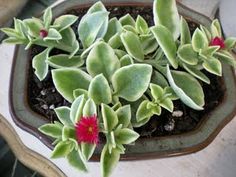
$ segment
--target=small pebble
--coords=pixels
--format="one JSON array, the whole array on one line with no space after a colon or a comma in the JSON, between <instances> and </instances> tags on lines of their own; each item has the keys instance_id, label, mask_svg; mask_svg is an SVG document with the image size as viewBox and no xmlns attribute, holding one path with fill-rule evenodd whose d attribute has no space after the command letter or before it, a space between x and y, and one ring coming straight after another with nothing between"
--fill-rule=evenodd
<instances>
[{"instance_id":1,"label":"small pebble","mask_svg":"<svg viewBox=\"0 0 236 177\"><path fill-rule=\"evenodd\" d=\"M41 90L40 94L44 96L46 95L46 90Z\"/></svg>"},{"instance_id":2,"label":"small pebble","mask_svg":"<svg viewBox=\"0 0 236 177\"><path fill-rule=\"evenodd\" d=\"M48 109L48 105L44 104L41 106L41 107L46 110Z\"/></svg>"},{"instance_id":3,"label":"small pebble","mask_svg":"<svg viewBox=\"0 0 236 177\"><path fill-rule=\"evenodd\" d=\"M169 132L173 130L175 126L175 122L174 119L173 119L169 120L169 121L165 126L164 124L164 128L166 131L170 131Z\"/></svg>"},{"instance_id":4,"label":"small pebble","mask_svg":"<svg viewBox=\"0 0 236 177\"><path fill-rule=\"evenodd\" d=\"M56 91L54 87L52 90L53 93Z\"/></svg>"},{"instance_id":5,"label":"small pebble","mask_svg":"<svg viewBox=\"0 0 236 177\"><path fill-rule=\"evenodd\" d=\"M53 104L49 106L49 109L53 109L51 110L55 109L55 105Z\"/></svg>"},{"instance_id":6,"label":"small pebble","mask_svg":"<svg viewBox=\"0 0 236 177\"><path fill-rule=\"evenodd\" d=\"M177 110L178 111L173 111L172 116L175 117L182 117L183 115L183 111Z\"/></svg>"}]
</instances>

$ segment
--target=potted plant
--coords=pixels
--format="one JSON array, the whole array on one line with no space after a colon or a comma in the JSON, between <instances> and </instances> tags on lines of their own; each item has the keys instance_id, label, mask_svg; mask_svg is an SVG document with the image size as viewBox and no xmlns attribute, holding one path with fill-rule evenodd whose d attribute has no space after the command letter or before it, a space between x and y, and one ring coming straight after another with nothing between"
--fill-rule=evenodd
<instances>
[{"instance_id":1,"label":"potted plant","mask_svg":"<svg viewBox=\"0 0 236 177\"><path fill-rule=\"evenodd\" d=\"M175 0L153 0L153 24L138 14L136 20L129 14L123 14L118 20L115 16L109 20L109 12L101 1L92 5L83 16L79 17L71 14L61 15L53 19L51 8L46 9L42 18L34 18L22 20L14 19L14 28L2 28L1 30L9 36L5 41L6 43L21 44L26 45L25 49L31 49L32 65L38 84L51 77L56 90L65 100L62 105L54 108L58 120L46 123L45 119L33 120L29 115L33 112L25 113L25 105L16 100L25 96L20 92L25 89L25 84L18 84L10 89L21 88L15 92L11 92L11 104L18 108L11 113L16 117L16 110L28 124L34 124L44 134L54 138L52 158L66 157L71 165L82 171L88 171L86 163L92 156L96 158L100 156L102 177L109 176L119 160L121 155L128 149L127 159L135 159L132 155L136 153L142 157L145 153L141 150L144 146L148 157L156 153L160 156L182 154L192 152L202 148L211 141L223 125L231 119L235 112L235 80L231 69L224 70L224 76L228 77L223 81L213 75L222 76L222 62L236 67L236 63L231 51L235 47L236 39L232 38L223 39L219 20L212 21L210 28L196 22L198 20L206 23L207 19L199 15L199 19L186 21L184 17L179 15ZM221 106L214 114L215 120L211 116L212 112L206 115L211 118L202 121L196 133L190 133L186 136L180 135L177 139L161 137L137 140L144 129L141 128L147 125L151 133L158 132L158 122L161 116L168 118L169 116L176 117L189 116L194 113L201 116L204 109L209 108L213 109L221 100ZM214 93L222 93L221 97L213 98L210 103L205 104L205 93L211 92L213 87ZM14 69L12 84L16 82L16 74L26 66L22 60ZM170 119L164 127L166 132L174 130L174 119ZM22 58L26 55L21 49L18 55ZM16 122L21 126L26 123L21 119ZM37 47L36 55L32 46L40 46L44 48ZM222 96L225 89L228 91L223 100ZM22 79L17 78L18 82L26 82ZM72 0L65 3L71 6ZM110 8L115 12L117 6ZM224 109L224 115L218 111ZM35 134L34 129L29 130ZM184 105L184 109L178 108ZM215 87L220 87L218 91ZM23 127L28 130L27 126ZM183 151L179 151L182 147Z\"/></svg>"}]
</instances>

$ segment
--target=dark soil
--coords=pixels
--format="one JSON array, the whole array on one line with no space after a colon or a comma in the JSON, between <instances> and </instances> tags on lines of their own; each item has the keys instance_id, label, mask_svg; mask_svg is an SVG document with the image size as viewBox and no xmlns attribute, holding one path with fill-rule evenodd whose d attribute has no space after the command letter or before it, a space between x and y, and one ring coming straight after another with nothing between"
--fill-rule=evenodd
<instances>
[{"instance_id":1,"label":"dark soil","mask_svg":"<svg viewBox=\"0 0 236 177\"><path fill-rule=\"evenodd\" d=\"M196 111L189 108L179 101L174 102L175 107L174 112L180 115L173 115L166 110L162 109L162 115L158 117L154 116L145 126L135 129L136 131L140 133L141 137L150 137L172 135L180 134L186 132L194 130L198 126L200 121L207 118L207 114L208 114L219 105L222 100L224 95L224 91L223 82L221 78L215 76L208 73L204 73L209 77L211 81L211 85L209 85L202 83L203 88L205 95L205 105L203 111ZM51 122L58 119L57 118L53 109L57 107L64 106L71 106L56 90L53 84L52 79L50 72L44 81L39 81L34 74L32 66L32 58L43 50L45 48L37 46L32 46L31 51L29 68L28 89L28 101L31 108L36 112L42 115ZM107 7L108 11L110 11L110 18L115 17L119 18L125 14L130 13L136 20L137 14L138 14L145 18L149 25L153 25L152 8L148 7ZM86 13L87 9L83 9L81 10L70 10L67 14L74 14L80 17L79 19L72 27L77 35L77 27L80 20L82 16ZM189 23L191 32L193 32L198 25L192 22L187 22ZM64 52L57 50L52 51L52 55ZM78 34L77 37L78 40Z\"/></svg>"}]
</instances>

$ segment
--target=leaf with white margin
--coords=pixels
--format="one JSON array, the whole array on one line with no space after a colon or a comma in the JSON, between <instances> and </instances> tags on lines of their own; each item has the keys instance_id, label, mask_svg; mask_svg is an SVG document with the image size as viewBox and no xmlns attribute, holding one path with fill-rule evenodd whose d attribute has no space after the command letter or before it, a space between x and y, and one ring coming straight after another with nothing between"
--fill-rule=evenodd
<instances>
[{"instance_id":1,"label":"leaf with white margin","mask_svg":"<svg viewBox=\"0 0 236 177\"><path fill-rule=\"evenodd\" d=\"M191 36L188 24L186 20L181 16L180 27L181 34L180 39L181 45L188 44L192 43L191 42Z\"/></svg>"},{"instance_id":2,"label":"leaf with white margin","mask_svg":"<svg viewBox=\"0 0 236 177\"><path fill-rule=\"evenodd\" d=\"M171 33L165 26L160 25L158 26L152 27L151 30L153 34L164 53L171 65L176 69L177 69L178 65L178 60L177 62L176 56L177 48L173 37Z\"/></svg>"},{"instance_id":3,"label":"leaf with white margin","mask_svg":"<svg viewBox=\"0 0 236 177\"><path fill-rule=\"evenodd\" d=\"M102 177L109 177L119 161L120 157L120 153L118 149L112 149L112 151L110 154L109 152L107 143L103 148L100 159L101 165L101 171Z\"/></svg>"},{"instance_id":4,"label":"leaf with white margin","mask_svg":"<svg viewBox=\"0 0 236 177\"><path fill-rule=\"evenodd\" d=\"M159 105L164 108L170 112L173 112L174 107L173 103L171 99L167 97L167 99L166 97L163 101L162 99L161 102L160 101Z\"/></svg>"},{"instance_id":5,"label":"leaf with white margin","mask_svg":"<svg viewBox=\"0 0 236 177\"><path fill-rule=\"evenodd\" d=\"M51 123L49 124L45 124L41 126L38 128L40 132L44 133L44 134L54 138L60 138L62 135L62 130L63 126L59 124L55 124Z\"/></svg>"},{"instance_id":6,"label":"leaf with white margin","mask_svg":"<svg viewBox=\"0 0 236 177\"><path fill-rule=\"evenodd\" d=\"M179 71L173 71L171 72L169 68L169 65L167 65L167 77L170 84L170 85L176 94L180 99L180 100L188 106L196 110L203 110L204 102L204 93L202 88L198 81L193 77L189 74L185 72Z\"/></svg>"},{"instance_id":7,"label":"leaf with white margin","mask_svg":"<svg viewBox=\"0 0 236 177\"><path fill-rule=\"evenodd\" d=\"M70 59L69 55L63 54L58 54L60 55L55 55L50 57L47 59L47 63L52 67L57 68L77 68L83 65L84 64L84 60L79 56L74 56L71 58Z\"/></svg>"},{"instance_id":8,"label":"leaf with white margin","mask_svg":"<svg viewBox=\"0 0 236 177\"><path fill-rule=\"evenodd\" d=\"M48 35L42 39L45 41L56 40L58 40L62 39L62 37L60 33L55 29L54 28L50 28L48 32Z\"/></svg>"},{"instance_id":9,"label":"leaf with white margin","mask_svg":"<svg viewBox=\"0 0 236 177\"><path fill-rule=\"evenodd\" d=\"M136 20L135 27L139 34L147 34L149 31L148 25L144 18L141 16L139 14Z\"/></svg>"},{"instance_id":10,"label":"leaf with white margin","mask_svg":"<svg viewBox=\"0 0 236 177\"><path fill-rule=\"evenodd\" d=\"M236 62L235 58L230 52L221 50L221 51L216 52L214 55L216 58L219 58L219 60L234 67L235 69L236 67Z\"/></svg>"},{"instance_id":11,"label":"leaf with white margin","mask_svg":"<svg viewBox=\"0 0 236 177\"><path fill-rule=\"evenodd\" d=\"M82 153L87 161L91 158L93 154L96 147L96 144L93 144L81 142L80 146L81 144L81 149Z\"/></svg>"},{"instance_id":12,"label":"leaf with white margin","mask_svg":"<svg viewBox=\"0 0 236 177\"><path fill-rule=\"evenodd\" d=\"M118 123L118 118L116 112L109 106L105 104L101 104L101 110L104 126L105 130L109 132L113 130L116 126Z\"/></svg>"},{"instance_id":13,"label":"leaf with white margin","mask_svg":"<svg viewBox=\"0 0 236 177\"><path fill-rule=\"evenodd\" d=\"M131 117L131 109L130 105L126 105L124 106L123 106L117 109L116 112L118 119L119 124L122 124L123 129L124 128L128 127L129 123L130 125Z\"/></svg>"},{"instance_id":14,"label":"leaf with white margin","mask_svg":"<svg viewBox=\"0 0 236 177\"><path fill-rule=\"evenodd\" d=\"M196 67L185 64L183 64L183 68L189 73L195 77L208 84L210 84L210 79L202 72L196 68Z\"/></svg>"},{"instance_id":15,"label":"leaf with white margin","mask_svg":"<svg viewBox=\"0 0 236 177\"><path fill-rule=\"evenodd\" d=\"M212 36L210 32L205 26L201 25L200 24L200 28L201 30L208 40L209 42L210 40L211 42Z\"/></svg>"},{"instance_id":16,"label":"leaf with white margin","mask_svg":"<svg viewBox=\"0 0 236 177\"><path fill-rule=\"evenodd\" d=\"M151 94L155 100L156 101L160 101L164 95L164 89L158 85L152 83L150 84Z\"/></svg>"},{"instance_id":17,"label":"leaf with white margin","mask_svg":"<svg viewBox=\"0 0 236 177\"><path fill-rule=\"evenodd\" d=\"M166 27L171 33L173 36L174 42L179 37L180 31L180 21L178 12L175 0L167 0L169 1L163 0L154 0L153 6L154 22L156 26L162 25Z\"/></svg>"},{"instance_id":18,"label":"leaf with white margin","mask_svg":"<svg viewBox=\"0 0 236 177\"><path fill-rule=\"evenodd\" d=\"M62 37L62 38L59 42L59 43L64 45L67 46L73 46L74 43L75 45L76 38L75 34L71 27L69 27L67 28L60 32L60 33Z\"/></svg>"},{"instance_id":19,"label":"leaf with white margin","mask_svg":"<svg viewBox=\"0 0 236 177\"><path fill-rule=\"evenodd\" d=\"M212 21L211 28L211 33L214 39L215 36L216 37L222 37L221 25L220 24L218 19L216 19Z\"/></svg>"},{"instance_id":20,"label":"leaf with white margin","mask_svg":"<svg viewBox=\"0 0 236 177\"><path fill-rule=\"evenodd\" d=\"M84 97L87 101L88 97L88 91L84 89L77 89L73 91L73 95L75 99L81 95L84 95Z\"/></svg>"},{"instance_id":21,"label":"leaf with white margin","mask_svg":"<svg viewBox=\"0 0 236 177\"><path fill-rule=\"evenodd\" d=\"M126 15L120 18L119 20L122 26L129 25L135 27L135 21L131 15L130 14L126 14Z\"/></svg>"},{"instance_id":22,"label":"leaf with white margin","mask_svg":"<svg viewBox=\"0 0 236 177\"><path fill-rule=\"evenodd\" d=\"M121 37L121 40L125 48L129 55L133 57L135 59L139 61L143 61L144 59L144 54L142 46L140 41L137 35L129 31L125 31L127 32L123 32L120 37Z\"/></svg>"},{"instance_id":23,"label":"leaf with white margin","mask_svg":"<svg viewBox=\"0 0 236 177\"><path fill-rule=\"evenodd\" d=\"M71 142L69 141L60 141L55 147L53 151L52 150L51 158L59 158L67 156L70 152L71 150Z\"/></svg>"},{"instance_id":24,"label":"leaf with white margin","mask_svg":"<svg viewBox=\"0 0 236 177\"><path fill-rule=\"evenodd\" d=\"M97 110L95 102L90 98L86 101L86 102L83 109L83 116L85 116L89 117L95 115L97 115Z\"/></svg>"},{"instance_id":25,"label":"leaf with white margin","mask_svg":"<svg viewBox=\"0 0 236 177\"><path fill-rule=\"evenodd\" d=\"M203 63L203 67L209 72L218 76L222 76L222 67L221 62L217 59L213 57L208 58L210 59L204 61Z\"/></svg>"},{"instance_id":26,"label":"leaf with white margin","mask_svg":"<svg viewBox=\"0 0 236 177\"><path fill-rule=\"evenodd\" d=\"M62 139L63 141L72 139L76 139L76 134L74 126L73 127L71 126L64 126L62 130Z\"/></svg>"},{"instance_id":27,"label":"leaf with white margin","mask_svg":"<svg viewBox=\"0 0 236 177\"><path fill-rule=\"evenodd\" d=\"M108 24L108 28L106 33L104 37L105 42L106 41L110 41L108 40L117 33L121 32L122 30L122 26L116 17L115 17L111 19L110 19Z\"/></svg>"},{"instance_id":28,"label":"leaf with white margin","mask_svg":"<svg viewBox=\"0 0 236 177\"><path fill-rule=\"evenodd\" d=\"M120 61L121 67L133 64L134 62L132 58L133 57L129 57L131 56L127 54L120 58Z\"/></svg>"},{"instance_id":29,"label":"leaf with white margin","mask_svg":"<svg viewBox=\"0 0 236 177\"><path fill-rule=\"evenodd\" d=\"M151 65L145 64L133 64L131 65L125 66L117 70L114 74L112 78L112 82L114 89L114 95L116 95L125 99L125 100L133 102L139 99L147 89L149 85L152 73L152 69Z\"/></svg>"},{"instance_id":30,"label":"leaf with white margin","mask_svg":"<svg viewBox=\"0 0 236 177\"><path fill-rule=\"evenodd\" d=\"M71 109L69 107L65 106L60 106L62 107L59 107L55 109L54 110L58 118L63 125L73 126L73 122L71 121L70 116Z\"/></svg>"},{"instance_id":31,"label":"leaf with white margin","mask_svg":"<svg viewBox=\"0 0 236 177\"><path fill-rule=\"evenodd\" d=\"M144 53L144 55L146 55L150 53L152 53L157 50L158 45L157 41L153 35L154 34L148 34L146 35L140 35L140 40Z\"/></svg>"},{"instance_id":32,"label":"leaf with white margin","mask_svg":"<svg viewBox=\"0 0 236 177\"><path fill-rule=\"evenodd\" d=\"M35 37L39 37L40 35L40 30L44 28L43 26L43 22L40 19L34 18L30 19L27 19L23 20L23 22L28 30L28 32L31 36Z\"/></svg>"},{"instance_id":33,"label":"leaf with white margin","mask_svg":"<svg viewBox=\"0 0 236 177\"><path fill-rule=\"evenodd\" d=\"M153 114L151 110L153 109L149 108L148 110L147 105L150 101L146 100L144 100L139 106L136 113L136 118L137 122L141 122L142 121L148 117L154 116L153 115Z\"/></svg>"},{"instance_id":34,"label":"leaf with white margin","mask_svg":"<svg viewBox=\"0 0 236 177\"><path fill-rule=\"evenodd\" d=\"M117 49L121 47L123 45L121 40L120 33L118 33L116 34L109 39L108 43L113 49Z\"/></svg>"},{"instance_id":35,"label":"leaf with white margin","mask_svg":"<svg viewBox=\"0 0 236 177\"><path fill-rule=\"evenodd\" d=\"M104 24L107 18L109 13L107 12L102 11L98 11L91 14L87 14L83 16L80 22L78 27L78 31L79 37L84 47L87 48L94 42L98 35L100 30Z\"/></svg>"},{"instance_id":36,"label":"leaf with white margin","mask_svg":"<svg viewBox=\"0 0 236 177\"><path fill-rule=\"evenodd\" d=\"M93 77L97 75L102 73L108 81L109 80L110 80L114 72L119 68L120 68L120 64L119 60L115 54L113 49L107 44L104 42L99 42L98 44L94 46L94 47L90 52L87 58L86 63L88 73Z\"/></svg>"},{"instance_id":37,"label":"leaf with white margin","mask_svg":"<svg viewBox=\"0 0 236 177\"><path fill-rule=\"evenodd\" d=\"M197 28L194 32L192 38L192 44L194 51L198 52L202 49L206 49L208 46L208 40L206 36L202 31Z\"/></svg>"},{"instance_id":38,"label":"leaf with white margin","mask_svg":"<svg viewBox=\"0 0 236 177\"><path fill-rule=\"evenodd\" d=\"M117 145L118 144L129 144L134 142L138 139L140 135L136 132L128 128L122 128L124 129L116 130L114 133Z\"/></svg>"},{"instance_id":39,"label":"leaf with white margin","mask_svg":"<svg viewBox=\"0 0 236 177\"><path fill-rule=\"evenodd\" d=\"M98 2L94 4L88 9L87 14L91 14L97 12L107 12L106 8L105 7L101 1L98 1ZM107 15L103 23L103 24L100 29L97 35L97 38L103 38L105 35L107 31L108 27L108 23L109 19Z\"/></svg>"},{"instance_id":40,"label":"leaf with white margin","mask_svg":"<svg viewBox=\"0 0 236 177\"><path fill-rule=\"evenodd\" d=\"M181 46L180 46L177 52L179 58L184 62L190 65L195 65L197 64L199 60L198 57L198 53L194 51L192 45L190 44L185 44Z\"/></svg>"},{"instance_id":41,"label":"leaf with white margin","mask_svg":"<svg viewBox=\"0 0 236 177\"><path fill-rule=\"evenodd\" d=\"M86 162L85 158L80 149L76 150L75 149L66 156L68 157L66 157L70 165L74 167L80 171L82 171L87 172L88 170L87 169Z\"/></svg>"},{"instance_id":42,"label":"leaf with white margin","mask_svg":"<svg viewBox=\"0 0 236 177\"><path fill-rule=\"evenodd\" d=\"M77 21L78 17L74 15L61 15L63 16L58 16L60 17L56 18L53 24L53 26L56 26L59 31L61 31L69 27Z\"/></svg>"},{"instance_id":43,"label":"leaf with white margin","mask_svg":"<svg viewBox=\"0 0 236 177\"><path fill-rule=\"evenodd\" d=\"M234 37L229 37L228 39L227 37L225 41L224 41L226 49L231 49L235 48L236 44L236 38Z\"/></svg>"},{"instance_id":44,"label":"leaf with white margin","mask_svg":"<svg viewBox=\"0 0 236 177\"><path fill-rule=\"evenodd\" d=\"M112 99L111 90L108 82L104 76L103 74L100 74L96 76L91 80L91 82L89 86L88 92L88 96L93 99L95 103L99 105L99 104L103 103L107 104L111 103Z\"/></svg>"},{"instance_id":45,"label":"leaf with white margin","mask_svg":"<svg viewBox=\"0 0 236 177\"><path fill-rule=\"evenodd\" d=\"M41 81L47 76L48 70L48 64L46 62L49 55L49 53L51 50L51 48L48 48L46 49L42 52L38 54L35 56L34 57L32 61L32 66L35 70L34 72L38 79Z\"/></svg>"},{"instance_id":46,"label":"leaf with white margin","mask_svg":"<svg viewBox=\"0 0 236 177\"><path fill-rule=\"evenodd\" d=\"M52 21L52 11L50 7L48 7L45 11L43 15L43 19L45 28L48 29Z\"/></svg>"},{"instance_id":47,"label":"leaf with white margin","mask_svg":"<svg viewBox=\"0 0 236 177\"><path fill-rule=\"evenodd\" d=\"M71 106L70 116L70 120L75 124L80 120L83 114L83 110L85 103L84 95L80 95L82 96L77 97L73 102Z\"/></svg>"},{"instance_id":48,"label":"leaf with white margin","mask_svg":"<svg viewBox=\"0 0 236 177\"><path fill-rule=\"evenodd\" d=\"M62 68L60 69L55 69L51 71L52 73L53 82L57 90L64 98L70 102L71 102L74 100L73 93L74 90L79 88L88 90L89 85L92 77L85 72L79 69L71 68Z\"/></svg>"}]
</instances>

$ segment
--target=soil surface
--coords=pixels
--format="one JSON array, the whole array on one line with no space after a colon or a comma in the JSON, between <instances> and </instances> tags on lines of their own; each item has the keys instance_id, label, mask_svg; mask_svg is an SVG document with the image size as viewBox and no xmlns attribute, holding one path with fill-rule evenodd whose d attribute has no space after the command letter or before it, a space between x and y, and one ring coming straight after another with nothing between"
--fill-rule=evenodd
<instances>
[{"instance_id":1,"label":"soil surface","mask_svg":"<svg viewBox=\"0 0 236 177\"><path fill-rule=\"evenodd\" d=\"M174 101L174 113L170 113L164 109L162 109L162 115L157 117L158 116L153 116L149 122L142 127L134 129L140 133L141 137L151 137L171 135L181 134L182 133L191 131L195 129L203 119L206 119L208 114L219 105L223 98L224 94L224 86L222 78L212 75L208 73L204 73L209 77L211 81L211 85L201 83L205 94L205 105L203 111L196 111L186 106L179 100ZM52 79L50 72L49 71L48 75L45 80L41 81L40 82L33 72L32 63L32 58L39 53L44 50L44 47L34 46L31 49L28 82L28 101L31 108L36 112L42 115L47 119L52 122L57 119L57 118L53 109L57 107L64 106L71 106L56 90L53 84ZM110 11L110 18L115 17L119 18L125 14L129 13L135 20L138 14L142 16L147 21L149 25L153 25L152 8L148 7L129 7L107 7L107 10ZM80 20L82 16L86 13L87 9L83 9L81 10L70 10L67 14L73 14L79 16L78 20L72 27L77 35L77 27ZM198 25L192 22L188 22L190 26L191 34ZM62 51L56 49L51 52L52 55L56 54L63 53ZM78 34L77 37L78 40Z\"/></svg>"}]
</instances>

